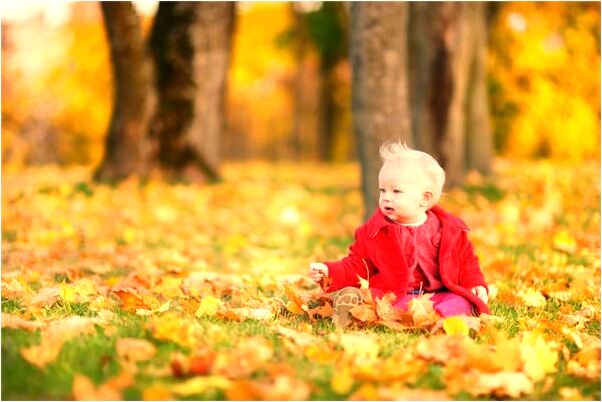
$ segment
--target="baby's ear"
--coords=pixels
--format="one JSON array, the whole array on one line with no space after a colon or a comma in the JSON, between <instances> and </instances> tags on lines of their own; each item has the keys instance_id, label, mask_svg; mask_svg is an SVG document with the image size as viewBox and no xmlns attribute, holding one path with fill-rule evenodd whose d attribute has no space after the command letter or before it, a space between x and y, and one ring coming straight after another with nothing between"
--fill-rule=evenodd
<instances>
[{"instance_id":1,"label":"baby's ear","mask_svg":"<svg viewBox=\"0 0 602 402\"><path fill-rule=\"evenodd\" d=\"M423 196L420 205L423 207L430 207L434 198L434 196L431 190L427 190L423 192Z\"/></svg>"}]
</instances>

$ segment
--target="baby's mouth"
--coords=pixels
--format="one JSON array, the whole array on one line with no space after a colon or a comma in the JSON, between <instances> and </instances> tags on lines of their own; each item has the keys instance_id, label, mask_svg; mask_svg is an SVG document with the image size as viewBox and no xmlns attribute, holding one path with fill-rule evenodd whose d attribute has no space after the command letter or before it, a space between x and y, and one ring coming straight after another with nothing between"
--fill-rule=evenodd
<instances>
[{"instance_id":1,"label":"baby's mouth","mask_svg":"<svg viewBox=\"0 0 602 402\"><path fill-rule=\"evenodd\" d=\"M390 213L394 212L394 208L390 207L384 207L384 209L386 213Z\"/></svg>"}]
</instances>

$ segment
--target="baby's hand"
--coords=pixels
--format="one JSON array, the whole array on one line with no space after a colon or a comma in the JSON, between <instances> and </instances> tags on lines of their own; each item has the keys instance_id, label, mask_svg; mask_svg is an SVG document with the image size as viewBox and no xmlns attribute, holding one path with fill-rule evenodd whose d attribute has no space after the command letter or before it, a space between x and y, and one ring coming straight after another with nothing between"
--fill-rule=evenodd
<instances>
[{"instance_id":1,"label":"baby's hand","mask_svg":"<svg viewBox=\"0 0 602 402\"><path fill-rule=\"evenodd\" d=\"M308 268L308 272L311 279L319 284L324 278L328 277L329 272L328 267L328 266L322 263L310 263Z\"/></svg>"},{"instance_id":2,"label":"baby's hand","mask_svg":"<svg viewBox=\"0 0 602 402\"><path fill-rule=\"evenodd\" d=\"M471 292L478 297L486 304L487 304L488 300L488 296L486 288L483 286L478 286L471 288Z\"/></svg>"}]
</instances>

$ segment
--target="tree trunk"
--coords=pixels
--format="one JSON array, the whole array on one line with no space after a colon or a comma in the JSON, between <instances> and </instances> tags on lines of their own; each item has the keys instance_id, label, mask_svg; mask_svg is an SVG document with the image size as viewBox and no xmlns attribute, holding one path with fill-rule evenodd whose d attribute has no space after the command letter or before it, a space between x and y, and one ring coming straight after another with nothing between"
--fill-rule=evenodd
<instances>
[{"instance_id":1,"label":"tree trunk","mask_svg":"<svg viewBox=\"0 0 602 402\"><path fill-rule=\"evenodd\" d=\"M336 85L333 79L333 72L331 67L322 66L319 70L319 114L319 124L318 128L319 146L319 159L322 161L332 161L335 136L335 116L337 112L336 102L334 98L336 89Z\"/></svg>"},{"instance_id":2,"label":"tree trunk","mask_svg":"<svg viewBox=\"0 0 602 402\"><path fill-rule=\"evenodd\" d=\"M400 139L412 146L412 138L410 134L410 118L407 97L407 29L408 5L404 2L353 2L351 6L350 27L350 54L353 73L352 82L352 107L354 119L354 130L362 172L361 185L364 200L365 216L369 216L377 205L378 197L378 174L381 164L379 148L383 141Z\"/></svg>"},{"instance_id":3,"label":"tree trunk","mask_svg":"<svg viewBox=\"0 0 602 402\"><path fill-rule=\"evenodd\" d=\"M471 25L473 29L474 43L473 56L469 78L470 82L468 95L467 126L467 168L476 170L485 175L491 174L491 166L493 154L493 134L489 117L489 105L487 93L486 61L487 53L487 10L488 4L481 2L473 4L470 10Z\"/></svg>"},{"instance_id":4,"label":"tree trunk","mask_svg":"<svg viewBox=\"0 0 602 402\"><path fill-rule=\"evenodd\" d=\"M219 179L219 149L220 139L225 127L224 108L226 83L234 18L234 2L160 2L151 36L151 43L157 74L157 87L159 99L159 106L150 131L153 144L153 158L155 163L171 177L198 181Z\"/></svg>"},{"instance_id":5,"label":"tree trunk","mask_svg":"<svg viewBox=\"0 0 602 402\"><path fill-rule=\"evenodd\" d=\"M312 56L310 39L304 18L295 7L295 3L289 3L295 31L294 55L296 67L295 76L291 83L294 96L293 127L289 146L293 160L298 161L307 156L315 157L318 148L317 143L317 120L319 98L317 90L317 64Z\"/></svg>"},{"instance_id":6,"label":"tree trunk","mask_svg":"<svg viewBox=\"0 0 602 402\"><path fill-rule=\"evenodd\" d=\"M412 132L418 148L434 155L446 170L448 186L456 186L463 183L467 165L473 165L485 173L489 172L491 153L491 133L489 127L484 64L486 39L484 5L476 2L413 2L410 6L409 49L411 56L409 65L410 101L412 112Z\"/></svg>"},{"instance_id":7,"label":"tree trunk","mask_svg":"<svg viewBox=\"0 0 602 402\"><path fill-rule=\"evenodd\" d=\"M131 2L101 2L102 12L111 54L114 82L114 96L113 109L106 141L104 157L94 176L96 180L109 181L120 180L132 174L140 173L144 162L143 149L143 141L154 109L155 101L152 85L152 64L145 47L139 18Z\"/></svg>"}]
</instances>

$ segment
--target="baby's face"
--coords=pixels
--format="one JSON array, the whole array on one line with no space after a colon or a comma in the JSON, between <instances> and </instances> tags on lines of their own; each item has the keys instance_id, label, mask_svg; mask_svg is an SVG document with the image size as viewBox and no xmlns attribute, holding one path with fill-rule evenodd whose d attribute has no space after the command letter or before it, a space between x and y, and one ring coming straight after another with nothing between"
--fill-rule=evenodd
<instances>
[{"instance_id":1,"label":"baby's face","mask_svg":"<svg viewBox=\"0 0 602 402\"><path fill-rule=\"evenodd\" d=\"M401 224L412 224L420 221L429 205L433 193L429 190L428 181L423 172L399 161L391 160L384 163L379 174L379 188L380 192L379 203L379 207L385 216L394 221Z\"/></svg>"}]
</instances>

